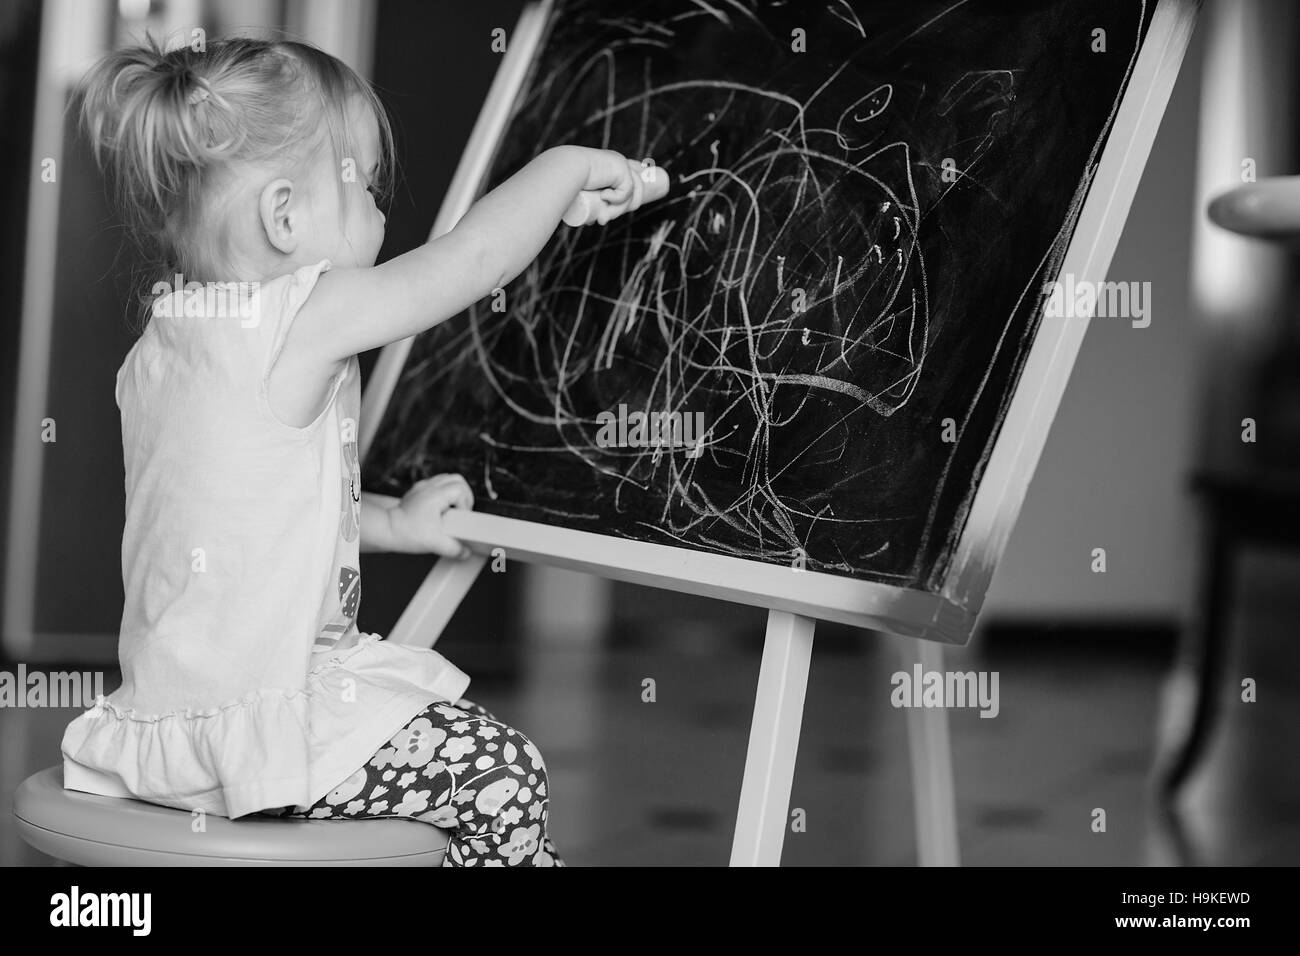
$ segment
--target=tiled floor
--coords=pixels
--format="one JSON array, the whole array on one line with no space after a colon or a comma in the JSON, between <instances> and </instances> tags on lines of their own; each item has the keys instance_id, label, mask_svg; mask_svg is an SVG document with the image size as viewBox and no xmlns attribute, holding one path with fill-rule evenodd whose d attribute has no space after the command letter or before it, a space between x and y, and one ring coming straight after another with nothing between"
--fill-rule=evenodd
<instances>
[{"instance_id":1,"label":"tiled floor","mask_svg":"<svg viewBox=\"0 0 1300 956\"><path fill-rule=\"evenodd\" d=\"M1164 667L1146 654L1061 652L1046 636L1038 649L984 653L980 644L947 652L946 667L999 671L1001 711L997 719L981 719L973 709L951 714L963 863L991 865L1300 864L1300 763L1294 760L1300 728L1300 665L1294 622L1300 619L1295 563L1258 561L1249 565L1235 636L1236 651L1225 681L1224 716L1208 759L1183 796L1181 833L1152 811L1147 789ZM475 682L470 695L531 735L545 753L552 778L552 835L572 865L726 864L739 791L760 646L761 618L746 610L735 618L755 636L720 638L716 625L706 628L673 621L654 640L626 638L610 649L535 648L526 653L523 684ZM900 665L894 644L834 631L815 647L792 805L806 811L806 831L787 836L784 865L913 864L915 857L904 711L889 706L890 676ZM0 710L0 865L48 863L16 839L8 799L22 776L54 762L68 711ZM1242 705L1237 696L1238 675L1257 678L1259 702ZM1106 832L1092 831L1094 808L1106 809ZM655 703L642 701L645 679L654 680Z\"/></svg>"}]
</instances>

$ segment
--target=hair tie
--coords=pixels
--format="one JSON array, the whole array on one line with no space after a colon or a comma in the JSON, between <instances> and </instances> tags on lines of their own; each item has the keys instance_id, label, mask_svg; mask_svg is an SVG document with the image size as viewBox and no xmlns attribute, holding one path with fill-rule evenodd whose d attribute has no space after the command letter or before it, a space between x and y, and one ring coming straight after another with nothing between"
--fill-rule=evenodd
<instances>
[{"instance_id":1,"label":"hair tie","mask_svg":"<svg viewBox=\"0 0 1300 956\"><path fill-rule=\"evenodd\" d=\"M199 85L195 87L188 95L187 99L188 103L192 106L205 101L209 96L209 91L206 86Z\"/></svg>"}]
</instances>

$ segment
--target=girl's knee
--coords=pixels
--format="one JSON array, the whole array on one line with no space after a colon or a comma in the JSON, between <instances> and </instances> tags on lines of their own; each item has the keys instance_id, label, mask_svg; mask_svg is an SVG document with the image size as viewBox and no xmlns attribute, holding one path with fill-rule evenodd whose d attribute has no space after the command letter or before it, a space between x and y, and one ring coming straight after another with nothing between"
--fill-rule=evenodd
<instances>
[{"instance_id":1,"label":"girl's knee","mask_svg":"<svg viewBox=\"0 0 1300 956\"><path fill-rule=\"evenodd\" d=\"M547 771L542 754L532 740L516 730L514 735L518 741L518 764L527 776L534 775L545 781Z\"/></svg>"},{"instance_id":2,"label":"girl's knee","mask_svg":"<svg viewBox=\"0 0 1300 956\"><path fill-rule=\"evenodd\" d=\"M474 807L481 815L501 818L501 825L538 822L544 818L549 796L549 781L544 761L539 751L531 740L511 728L506 727L495 753L479 758L479 767L491 778L474 794ZM492 772L492 762L497 762L496 773Z\"/></svg>"},{"instance_id":3,"label":"girl's knee","mask_svg":"<svg viewBox=\"0 0 1300 956\"><path fill-rule=\"evenodd\" d=\"M507 728L500 749L501 759L510 771L511 775L523 785L533 788L543 787L548 782L545 762L540 751L530 738L512 728Z\"/></svg>"}]
</instances>

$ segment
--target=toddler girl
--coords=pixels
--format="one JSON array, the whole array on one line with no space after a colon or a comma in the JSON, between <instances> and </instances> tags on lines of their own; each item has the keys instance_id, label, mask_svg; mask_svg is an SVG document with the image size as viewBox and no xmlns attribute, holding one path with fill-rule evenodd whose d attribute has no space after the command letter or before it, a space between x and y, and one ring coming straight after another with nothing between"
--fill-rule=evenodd
<instances>
[{"instance_id":1,"label":"toddler girl","mask_svg":"<svg viewBox=\"0 0 1300 956\"><path fill-rule=\"evenodd\" d=\"M125 598L119 645L123 685L71 723L64 734L65 787L237 818L260 811L334 820L408 817L454 831L443 865L561 865L547 834L549 787L543 759L530 739L463 697L469 678L433 650L394 645L358 630L359 550L430 552L454 558L467 552L440 529L447 508L474 506L469 485L455 474L426 478L390 507L359 492L357 353L406 338L453 316L523 271L561 222L606 221L667 193L666 174L610 151L564 146L547 150L476 204L448 234L377 266L386 221L378 206L393 162L391 134L383 108L368 85L343 63L303 43L233 38L165 52L154 42L108 55L82 81L82 119L130 225L168 282L155 288L151 314L116 377L125 458L126 512L122 557Z\"/></svg>"}]
</instances>

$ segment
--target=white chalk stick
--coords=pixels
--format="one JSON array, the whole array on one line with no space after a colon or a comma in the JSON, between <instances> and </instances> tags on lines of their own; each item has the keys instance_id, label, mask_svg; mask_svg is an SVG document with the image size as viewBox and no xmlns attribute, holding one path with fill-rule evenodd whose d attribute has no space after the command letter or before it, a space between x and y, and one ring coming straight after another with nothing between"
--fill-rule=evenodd
<instances>
[{"instance_id":1,"label":"white chalk stick","mask_svg":"<svg viewBox=\"0 0 1300 956\"><path fill-rule=\"evenodd\" d=\"M563 222L572 227L579 227L587 224L591 213L591 200L587 192L583 191L579 193L561 218Z\"/></svg>"}]
</instances>

